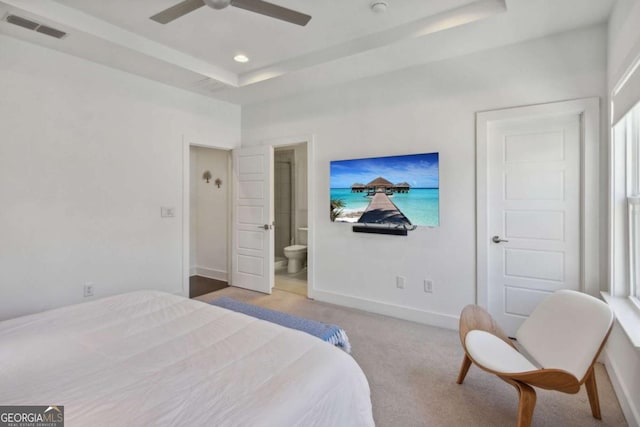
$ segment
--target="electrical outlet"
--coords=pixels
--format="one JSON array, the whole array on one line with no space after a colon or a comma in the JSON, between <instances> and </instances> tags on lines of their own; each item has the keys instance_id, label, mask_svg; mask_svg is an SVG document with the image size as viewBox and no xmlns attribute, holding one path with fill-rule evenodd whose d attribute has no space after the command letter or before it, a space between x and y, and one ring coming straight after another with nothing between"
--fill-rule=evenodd
<instances>
[{"instance_id":1,"label":"electrical outlet","mask_svg":"<svg viewBox=\"0 0 640 427\"><path fill-rule=\"evenodd\" d=\"M94 296L94 284L89 282L84 285L84 289L83 296L85 297L89 297Z\"/></svg>"},{"instance_id":2,"label":"electrical outlet","mask_svg":"<svg viewBox=\"0 0 640 427\"><path fill-rule=\"evenodd\" d=\"M433 293L433 281L431 280L425 279L424 282L424 292L429 293Z\"/></svg>"},{"instance_id":3,"label":"electrical outlet","mask_svg":"<svg viewBox=\"0 0 640 427\"><path fill-rule=\"evenodd\" d=\"M396 276L396 287L399 289L404 289L405 285L405 277L401 276Z\"/></svg>"},{"instance_id":4,"label":"electrical outlet","mask_svg":"<svg viewBox=\"0 0 640 427\"><path fill-rule=\"evenodd\" d=\"M166 217L175 217L175 208L173 207L161 207L161 217L165 218Z\"/></svg>"}]
</instances>

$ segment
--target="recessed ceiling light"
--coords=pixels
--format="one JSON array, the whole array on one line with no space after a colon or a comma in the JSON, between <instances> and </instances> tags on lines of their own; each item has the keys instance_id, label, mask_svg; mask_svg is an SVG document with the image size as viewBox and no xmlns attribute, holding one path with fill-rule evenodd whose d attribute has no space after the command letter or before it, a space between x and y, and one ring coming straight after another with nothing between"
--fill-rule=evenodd
<instances>
[{"instance_id":1,"label":"recessed ceiling light","mask_svg":"<svg viewBox=\"0 0 640 427\"><path fill-rule=\"evenodd\" d=\"M240 54L239 54L234 57L234 59L235 61L241 63L245 63L249 61L249 59L246 55Z\"/></svg>"},{"instance_id":2,"label":"recessed ceiling light","mask_svg":"<svg viewBox=\"0 0 640 427\"><path fill-rule=\"evenodd\" d=\"M383 0L373 0L370 5L371 10L375 13L384 13L387 9L388 5L387 1Z\"/></svg>"}]
</instances>

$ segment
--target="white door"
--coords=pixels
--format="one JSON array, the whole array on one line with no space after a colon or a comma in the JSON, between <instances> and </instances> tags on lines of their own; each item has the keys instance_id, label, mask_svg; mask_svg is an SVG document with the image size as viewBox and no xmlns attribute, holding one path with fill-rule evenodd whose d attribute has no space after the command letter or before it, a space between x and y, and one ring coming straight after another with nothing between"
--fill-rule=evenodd
<instances>
[{"instance_id":1,"label":"white door","mask_svg":"<svg viewBox=\"0 0 640 427\"><path fill-rule=\"evenodd\" d=\"M274 269L273 236L273 211L271 201L272 185L273 179L271 167L273 160L273 150L271 146L261 146L257 147L243 148L233 150L234 200L232 242L232 266L231 285L265 293L270 293L273 285Z\"/></svg>"},{"instance_id":2,"label":"white door","mask_svg":"<svg viewBox=\"0 0 640 427\"><path fill-rule=\"evenodd\" d=\"M487 129L487 237L488 310L509 336L513 336L520 325L546 295L558 289L580 289L580 177L581 117L578 113L548 117L499 121L491 123Z\"/></svg>"}]
</instances>

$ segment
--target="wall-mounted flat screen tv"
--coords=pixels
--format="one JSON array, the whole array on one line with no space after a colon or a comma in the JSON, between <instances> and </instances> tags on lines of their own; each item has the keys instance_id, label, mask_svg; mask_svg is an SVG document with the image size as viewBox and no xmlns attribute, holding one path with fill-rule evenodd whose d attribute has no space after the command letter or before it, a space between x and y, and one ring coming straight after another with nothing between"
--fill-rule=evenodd
<instances>
[{"instance_id":1,"label":"wall-mounted flat screen tv","mask_svg":"<svg viewBox=\"0 0 640 427\"><path fill-rule=\"evenodd\" d=\"M365 224L386 225L390 227L402 227L410 229L414 226L427 226L431 227L439 225L439 157L438 153L419 154L332 161L330 163L330 216L332 221Z\"/></svg>"}]
</instances>

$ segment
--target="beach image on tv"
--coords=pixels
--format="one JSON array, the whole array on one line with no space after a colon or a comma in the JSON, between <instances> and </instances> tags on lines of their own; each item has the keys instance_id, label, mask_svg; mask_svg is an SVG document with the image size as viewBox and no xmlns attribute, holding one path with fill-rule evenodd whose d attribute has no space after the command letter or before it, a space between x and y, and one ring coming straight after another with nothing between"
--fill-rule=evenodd
<instances>
[{"instance_id":1,"label":"beach image on tv","mask_svg":"<svg viewBox=\"0 0 640 427\"><path fill-rule=\"evenodd\" d=\"M421 154L334 161L330 162L330 216L332 221L367 224L376 224L401 227L424 226L439 226L439 162L438 153Z\"/></svg>"}]
</instances>

